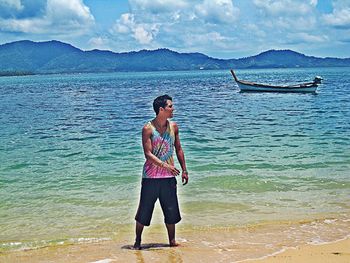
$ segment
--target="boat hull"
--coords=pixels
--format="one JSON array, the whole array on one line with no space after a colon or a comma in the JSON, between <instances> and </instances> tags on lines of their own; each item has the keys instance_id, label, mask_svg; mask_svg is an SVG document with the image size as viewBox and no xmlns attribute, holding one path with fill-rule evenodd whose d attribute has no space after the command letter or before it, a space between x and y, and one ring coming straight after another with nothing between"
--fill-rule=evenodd
<instances>
[{"instance_id":1,"label":"boat hull","mask_svg":"<svg viewBox=\"0 0 350 263\"><path fill-rule=\"evenodd\" d=\"M254 86L241 83L237 82L238 85L240 89L240 91L245 92L243 91L262 92L291 92L310 93L315 93L317 89L317 85L307 86L303 87L297 86L299 87L279 87L259 86Z\"/></svg>"},{"instance_id":2,"label":"boat hull","mask_svg":"<svg viewBox=\"0 0 350 263\"><path fill-rule=\"evenodd\" d=\"M262 84L249 81L241 80L239 80L232 69L231 68L231 73L234 79L242 92L246 91L257 92L291 92L296 93L294 92L307 93L316 93L317 87L319 86L317 85L321 83L322 78L318 76L316 76L314 80L311 82L302 83L293 85L281 86L276 85Z\"/></svg>"}]
</instances>

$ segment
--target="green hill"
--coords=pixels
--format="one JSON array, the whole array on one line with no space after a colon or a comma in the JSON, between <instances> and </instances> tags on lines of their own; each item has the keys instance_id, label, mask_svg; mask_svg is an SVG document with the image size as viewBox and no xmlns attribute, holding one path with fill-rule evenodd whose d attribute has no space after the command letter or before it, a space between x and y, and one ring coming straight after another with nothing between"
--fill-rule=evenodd
<instances>
[{"instance_id":1,"label":"green hill","mask_svg":"<svg viewBox=\"0 0 350 263\"><path fill-rule=\"evenodd\" d=\"M337 58L319 58L305 55L289 50L273 50L267 51L255 56L237 59L218 59L210 57L200 53L180 53L165 49L135 51L123 53L116 53L109 51L94 50L88 51L84 51L74 47L69 44L57 41L39 42L35 42L24 40L0 45L0 75L35 74L85 72L105 72L128 71L151 71L174 70L222 69L263 68L282 68L305 67L345 67L350 66L350 58L343 59Z\"/></svg>"}]
</instances>

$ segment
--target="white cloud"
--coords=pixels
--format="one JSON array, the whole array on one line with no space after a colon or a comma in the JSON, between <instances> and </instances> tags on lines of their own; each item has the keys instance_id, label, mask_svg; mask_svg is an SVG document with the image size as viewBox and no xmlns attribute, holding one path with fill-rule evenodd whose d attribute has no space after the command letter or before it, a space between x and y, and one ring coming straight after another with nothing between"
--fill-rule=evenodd
<instances>
[{"instance_id":1,"label":"white cloud","mask_svg":"<svg viewBox=\"0 0 350 263\"><path fill-rule=\"evenodd\" d=\"M332 3L332 4L335 9L339 9L348 8L350 7L350 3L349 0L333 0Z\"/></svg>"},{"instance_id":2,"label":"white cloud","mask_svg":"<svg viewBox=\"0 0 350 263\"><path fill-rule=\"evenodd\" d=\"M93 46L103 46L105 44L105 40L101 37L94 37L89 40L89 44Z\"/></svg>"},{"instance_id":3,"label":"white cloud","mask_svg":"<svg viewBox=\"0 0 350 263\"><path fill-rule=\"evenodd\" d=\"M264 39L265 37L269 35L258 26L254 24L246 24L244 30L245 28L246 32L250 32L250 36L251 35L258 38L259 39Z\"/></svg>"},{"instance_id":4,"label":"white cloud","mask_svg":"<svg viewBox=\"0 0 350 263\"><path fill-rule=\"evenodd\" d=\"M73 33L82 33L89 29L94 23L94 18L90 12L89 8L85 6L82 0L47 0L45 11L40 17L22 18L7 18L9 19L0 18L0 31L21 32L25 33L42 34L50 33L51 34L71 35Z\"/></svg>"},{"instance_id":5,"label":"white cloud","mask_svg":"<svg viewBox=\"0 0 350 263\"><path fill-rule=\"evenodd\" d=\"M111 31L112 34L125 34L132 33L133 38L139 43L142 44L150 44L159 31L159 25L156 23L137 23L135 20L135 16L134 14L126 13L127 14L122 14L120 18L114 25Z\"/></svg>"},{"instance_id":6,"label":"white cloud","mask_svg":"<svg viewBox=\"0 0 350 263\"><path fill-rule=\"evenodd\" d=\"M35 19L5 19L7 20L0 19L0 29L3 31L17 32L28 33L32 33L37 34L44 33L44 28L48 28L50 26L50 22L42 19L33 18Z\"/></svg>"},{"instance_id":7,"label":"white cloud","mask_svg":"<svg viewBox=\"0 0 350 263\"><path fill-rule=\"evenodd\" d=\"M323 18L326 24L327 24L333 27L338 28L349 29L350 27L350 8L345 8L347 9L334 9L333 13L324 15Z\"/></svg>"},{"instance_id":8,"label":"white cloud","mask_svg":"<svg viewBox=\"0 0 350 263\"><path fill-rule=\"evenodd\" d=\"M223 42L228 39L227 38L223 36L218 32L207 32L209 33L201 34L188 34L186 37L187 39L186 43L192 46L197 46L201 44L202 43L211 43L220 44L218 43Z\"/></svg>"},{"instance_id":9,"label":"white cloud","mask_svg":"<svg viewBox=\"0 0 350 263\"><path fill-rule=\"evenodd\" d=\"M130 32L132 27L134 27L135 24L134 19L134 15L133 15L129 13L125 13L124 15L123 13L118 21L117 20L112 29L112 31L113 31L117 33L128 33Z\"/></svg>"},{"instance_id":10,"label":"white cloud","mask_svg":"<svg viewBox=\"0 0 350 263\"><path fill-rule=\"evenodd\" d=\"M147 47L176 45L185 41L183 36L190 35L194 39L197 37L203 37L203 34L209 34L208 36L213 38L220 42L224 42L220 37L226 37L222 27L231 27L230 23L237 20L240 11L234 6L232 0L198 0L188 1L182 0L178 1L168 0L130 0L131 7L131 12L123 15L117 20L110 31L114 38L125 39L126 35L130 36L135 40L137 45L146 45ZM158 35L161 34L161 39Z\"/></svg>"},{"instance_id":11,"label":"white cloud","mask_svg":"<svg viewBox=\"0 0 350 263\"><path fill-rule=\"evenodd\" d=\"M130 8L129 12L120 16L109 31L108 40L109 45L117 51L124 51L165 47L181 52L201 52L213 56L225 55L235 53L254 54L254 50L262 51L273 48L289 48L300 52L313 46L324 47L339 40L340 36L336 35L331 27L324 27L325 21L319 14L319 7L322 3L316 0L264 0L242 1L222 0L181 0L177 1L169 0L129 0ZM333 5L334 13L329 15L328 25L332 18L345 19L350 16L334 12L338 10L347 10L346 0L334 0ZM99 47L107 44L105 40L96 38L90 41L91 45Z\"/></svg>"},{"instance_id":12,"label":"white cloud","mask_svg":"<svg viewBox=\"0 0 350 263\"><path fill-rule=\"evenodd\" d=\"M141 44L148 44L153 40L153 36L151 32L149 32L144 28L141 26L136 26L133 31L135 39Z\"/></svg>"},{"instance_id":13,"label":"white cloud","mask_svg":"<svg viewBox=\"0 0 350 263\"><path fill-rule=\"evenodd\" d=\"M296 0L274 0L276 1L268 0L254 0L253 3L256 9L258 10L255 19L255 24L271 38L278 39L284 38L288 32L292 36L297 36L298 33L308 33L318 29L318 18L316 12L317 1L313 0L306 1ZM261 32L259 35L262 36Z\"/></svg>"},{"instance_id":14,"label":"white cloud","mask_svg":"<svg viewBox=\"0 0 350 263\"><path fill-rule=\"evenodd\" d=\"M310 0L310 4L315 7L317 6L318 0Z\"/></svg>"},{"instance_id":15,"label":"white cloud","mask_svg":"<svg viewBox=\"0 0 350 263\"><path fill-rule=\"evenodd\" d=\"M82 0L47 0L47 17L56 23L60 23L60 21L65 19L73 21L73 20L79 23L91 23L94 19L90 12L89 7L85 6Z\"/></svg>"},{"instance_id":16,"label":"white cloud","mask_svg":"<svg viewBox=\"0 0 350 263\"><path fill-rule=\"evenodd\" d=\"M284 16L286 17L279 17L269 20L265 20L263 23L269 27L269 30L273 30L276 32L280 31L289 32L296 32L300 31L311 30L316 27L317 21L315 17L314 16L310 16L292 17Z\"/></svg>"},{"instance_id":17,"label":"white cloud","mask_svg":"<svg viewBox=\"0 0 350 263\"><path fill-rule=\"evenodd\" d=\"M90 49L96 49L105 50L109 50L110 48L110 39L105 37L99 36L95 37L93 37L88 40L88 45Z\"/></svg>"},{"instance_id":18,"label":"white cloud","mask_svg":"<svg viewBox=\"0 0 350 263\"><path fill-rule=\"evenodd\" d=\"M69 42L85 49L93 48L108 49L119 52L142 49L151 49L164 47L183 52L200 52L213 56L233 54L254 54L254 50L260 50L275 48L290 48L296 50L313 46L320 46L325 47L331 43L340 43L343 36L343 43L348 41L345 35L350 29L350 0L332 0L332 13L325 15L320 15L319 10L324 2L316 0L254 0L250 1L216 0L129 0L128 9L111 25L107 29L104 18L96 22L92 12L96 10L93 5L91 12L83 0L0 0L0 38L23 38L43 40L54 38ZM342 29L342 34L338 33L338 28ZM119 2L115 0L116 10ZM101 14L96 11L96 18Z\"/></svg>"},{"instance_id":19,"label":"white cloud","mask_svg":"<svg viewBox=\"0 0 350 263\"><path fill-rule=\"evenodd\" d=\"M23 9L23 5L21 4L21 0L0 0L0 7L7 7L13 9L18 10L18 11Z\"/></svg>"},{"instance_id":20,"label":"white cloud","mask_svg":"<svg viewBox=\"0 0 350 263\"><path fill-rule=\"evenodd\" d=\"M204 0L202 3L195 5L196 15L204 20L213 23L230 23L238 19L239 13L239 9L235 7L234 6L232 0Z\"/></svg>"},{"instance_id":21,"label":"white cloud","mask_svg":"<svg viewBox=\"0 0 350 263\"><path fill-rule=\"evenodd\" d=\"M292 34L288 34L288 38L293 40L294 42L305 43L321 43L326 42L330 39L325 35L317 35L308 33L300 32L301 33Z\"/></svg>"},{"instance_id":22,"label":"white cloud","mask_svg":"<svg viewBox=\"0 0 350 263\"><path fill-rule=\"evenodd\" d=\"M158 13L171 12L189 7L189 5L190 1L180 0L175 0L177 1L171 0L129 0L129 2L133 11L133 12L137 12L141 10L152 13Z\"/></svg>"},{"instance_id":23,"label":"white cloud","mask_svg":"<svg viewBox=\"0 0 350 263\"><path fill-rule=\"evenodd\" d=\"M317 1L311 1L307 3L308 2L297 0L299 1L293 0L255 0L253 1L256 6L256 7L260 8L268 14L271 15L275 16L288 15L305 15L311 12L314 7L316 6L315 3L317 4Z\"/></svg>"}]
</instances>

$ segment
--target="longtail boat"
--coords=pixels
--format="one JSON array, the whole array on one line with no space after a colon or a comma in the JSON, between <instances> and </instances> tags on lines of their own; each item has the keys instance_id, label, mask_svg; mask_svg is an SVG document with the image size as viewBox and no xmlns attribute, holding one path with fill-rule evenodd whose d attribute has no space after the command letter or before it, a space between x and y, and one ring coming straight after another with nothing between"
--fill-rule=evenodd
<instances>
[{"instance_id":1,"label":"longtail boat","mask_svg":"<svg viewBox=\"0 0 350 263\"><path fill-rule=\"evenodd\" d=\"M318 76L316 76L312 82L309 82L291 85L276 85L262 84L248 81L244 80L239 80L232 69L231 68L231 73L234 79L238 85L240 89L240 91L271 92L294 92L311 93L315 93L317 88L320 83L321 85L322 78Z\"/></svg>"}]
</instances>

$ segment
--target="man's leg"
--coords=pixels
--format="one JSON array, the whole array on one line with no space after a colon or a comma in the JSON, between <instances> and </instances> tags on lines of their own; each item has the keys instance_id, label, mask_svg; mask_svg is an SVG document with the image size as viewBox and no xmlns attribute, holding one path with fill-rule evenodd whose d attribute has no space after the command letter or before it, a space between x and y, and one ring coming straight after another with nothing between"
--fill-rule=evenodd
<instances>
[{"instance_id":1,"label":"man's leg","mask_svg":"<svg viewBox=\"0 0 350 263\"><path fill-rule=\"evenodd\" d=\"M136 223L136 229L135 227L136 237L134 247L134 249L141 249L141 238L143 229L145 225L149 227L152 216L155 203L158 197L158 190L157 192L158 184L158 180L152 179L143 179L142 182L141 192L139 205L137 213L135 217Z\"/></svg>"},{"instance_id":2,"label":"man's leg","mask_svg":"<svg viewBox=\"0 0 350 263\"><path fill-rule=\"evenodd\" d=\"M164 220L168 233L169 242L170 246L178 246L175 240L175 224L179 222L181 219L178 203L177 196L177 183L175 178L171 178L167 179L162 179L162 186L159 199L163 212L164 216Z\"/></svg>"},{"instance_id":3,"label":"man's leg","mask_svg":"<svg viewBox=\"0 0 350 263\"><path fill-rule=\"evenodd\" d=\"M175 238L175 224L166 224L167 232L168 230L169 245L173 247L174 246L178 246L178 243L176 243Z\"/></svg>"},{"instance_id":4,"label":"man's leg","mask_svg":"<svg viewBox=\"0 0 350 263\"><path fill-rule=\"evenodd\" d=\"M136 221L136 226L135 230L136 234L135 242L133 248L135 249L139 249L137 250L141 249L141 238L144 226L140 223Z\"/></svg>"}]
</instances>

